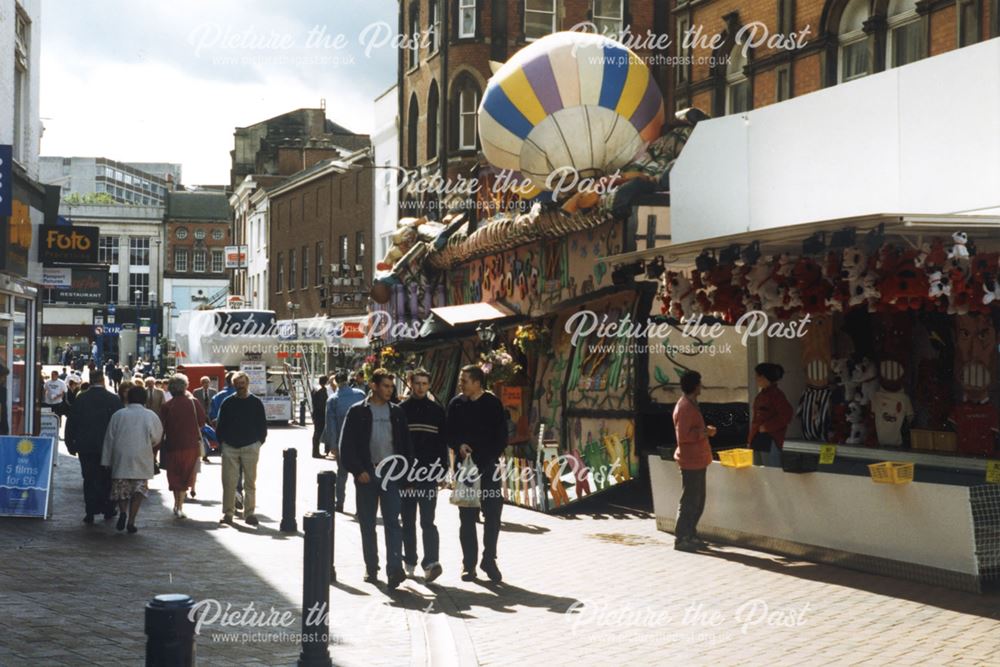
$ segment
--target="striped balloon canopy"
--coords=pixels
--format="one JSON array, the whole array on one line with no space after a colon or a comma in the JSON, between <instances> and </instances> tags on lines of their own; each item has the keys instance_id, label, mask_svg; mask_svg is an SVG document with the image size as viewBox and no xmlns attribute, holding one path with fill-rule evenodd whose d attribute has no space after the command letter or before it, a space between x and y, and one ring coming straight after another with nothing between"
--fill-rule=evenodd
<instances>
[{"instance_id":1,"label":"striped balloon canopy","mask_svg":"<svg viewBox=\"0 0 1000 667\"><path fill-rule=\"evenodd\" d=\"M485 156L495 167L519 172L541 191L552 190L554 181L569 168L575 169L577 178L595 178L623 167L641 152L650 141L658 137L665 120L662 95L646 64L624 46L600 35L576 32L559 32L533 42L517 53L495 73L488 83L478 113L480 139Z\"/></svg>"}]
</instances>

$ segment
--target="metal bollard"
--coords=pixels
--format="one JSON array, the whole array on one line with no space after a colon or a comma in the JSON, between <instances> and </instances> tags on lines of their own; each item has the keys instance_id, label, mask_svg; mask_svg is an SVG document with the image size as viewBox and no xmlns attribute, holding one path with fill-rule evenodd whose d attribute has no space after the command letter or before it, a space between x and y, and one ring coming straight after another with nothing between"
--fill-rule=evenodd
<instances>
[{"instance_id":1,"label":"metal bollard","mask_svg":"<svg viewBox=\"0 0 1000 667\"><path fill-rule=\"evenodd\" d=\"M333 519L330 513L324 511L306 512L304 519L303 599L302 604L302 648L298 662L299 667L332 667L332 662L329 652L329 598L330 576L328 564L330 560L330 527Z\"/></svg>"},{"instance_id":2,"label":"metal bollard","mask_svg":"<svg viewBox=\"0 0 1000 667\"><path fill-rule=\"evenodd\" d=\"M180 594L165 594L154 597L145 607L145 632L147 636L145 667L192 667L195 663L195 623L190 614L195 604L191 596Z\"/></svg>"},{"instance_id":3,"label":"metal bollard","mask_svg":"<svg viewBox=\"0 0 1000 667\"><path fill-rule=\"evenodd\" d=\"M307 405L304 399L300 401L299 408L299 425L304 427L306 422L306 409Z\"/></svg>"},{"instance_id":4,"label":"metal bollard","mask_svg":"<svg viewBox=\"0 0 1000 667\"><path fill-rule=\"evenodd\" d=\"M295 515L296 473L297 453L295 449L290 448L283 450L283 484L282 507L282 519L279 527L281 532L297 533L297 523Z\"/></svg>"},{"instance_id":5,"label":"metal bollard","mask_svg":"<svg viewBox=\"0 0 1000 667\"><path fill-rule=\"evenodd\" d=\"M331 526L330 542L331 546L330 570L331 582L336 582L335 559L335 512L337 472L330 470L320 472L317 476L318 496L318 509L329 513L332 517Z\"/></svg>"}]
</instances>

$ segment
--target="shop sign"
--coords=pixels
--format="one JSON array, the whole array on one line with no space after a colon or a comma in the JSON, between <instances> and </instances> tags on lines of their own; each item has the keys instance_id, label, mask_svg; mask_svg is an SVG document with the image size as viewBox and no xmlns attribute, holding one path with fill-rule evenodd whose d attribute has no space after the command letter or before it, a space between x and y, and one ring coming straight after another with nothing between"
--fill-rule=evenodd
<instances>
[{"instance_id":1,"label":"shop sign","mask_svg":"<svg viewBox=\"0 0 1000 667\"><path fill-rule=\"evenodd\" d=\"M342 329L341 338L348 339L361 339L365 338L365 334L362 329L362 322L343 322Z\"/></svg>"},{"instance_id":2,"label":"shop sign","mask_svg":"<svg viewBox=\"0 0 1000 667\"><path fill-rule=\"evenodd\" d=\"M95 227L67 226L63 225L42 225L39 247L39 261L46 265L59 264L96 264L98 260L99 228Z\"/></svg>"},{"instance_id":3,"label":"shop sign","mask_svg":"<svg viewBox=\"0 0 1000 667\"><path fill-rule=\"evenodd\" d=\"M12 185L12 164L13 162L11 145L0 145L0 217L8 217L12 215L12 204L13 200Z\"/></svg>"},{"instance_id":4,"label":"shop sign","mask_svg":"<svg viewBox=\"0 0 1000 667\"><path fill-rule=\"evenodd\" d=\"M52 293L52 300L57 303L102 303L107 300L108 282L108 274L106 269L101 270L83 269L72 269L70 286L63 288L53 288Z\"/></svg>"},{"instance_id":5,"label":"shop sign","mask_svg":"<svg viewBox=\"0 0 1000 667\"><path fill-rule=\"evenodd\" d=\"M49 508L54 454L54 440L50 437L1 436L0 441L0 516L22 516L47 518Z\"/></svg>"},{"instance_id":6,"label":"shop sign","mask_svg":"<svg viewBox=\"0 0 1000 667\"><path fill-rule=\"evenodd\" d=\"M69 268L43 268L42 275L42 286L48 288L68 288L72 286L72 270Z\"/></svg>"},{"instance_id":7,"label":"shop sign","mask_svg":"<svg viewBox=\"0 0 1000 667\"><path fill-rule=\"evenodd\" d=\"M244 245L233 245L231 246L225 246L224 250L225 260L225 269L236 269L247 268L247 262L248 246Z\"/></svg>"},{"instance_id":8,"label":"shop sign","mask_svg":"<svg viewBox=\"0 0 1000 667\"><path fill-rule=\"evenodd\" d=\"M988 460L986 470L986 482L989 483L1000 484L1000 460Z\"/></svg>"},{"instance_id":9,"label":"shop sign","mask_svg":"<svg viewBox=\"0 0 1000 667\"><path fill-rule=\"evenodd\" d=\"M836 454L836 446L831 444L821 445L820 452L819 463L825 465L833 464Z\"/></svg>"}]
</instances>

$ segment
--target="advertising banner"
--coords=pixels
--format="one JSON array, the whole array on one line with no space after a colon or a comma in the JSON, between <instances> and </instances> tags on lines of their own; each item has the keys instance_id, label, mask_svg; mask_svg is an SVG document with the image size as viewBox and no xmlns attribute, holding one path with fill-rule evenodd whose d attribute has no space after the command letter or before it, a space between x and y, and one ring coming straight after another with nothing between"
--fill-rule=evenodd
<instances>
[{"instance_id":1,"label":"advertising banner","mask_svg":"<svg viewBox=\"0 0 1000 667\"><path fill-rule=\"evenodd\" d=\"M74 304L93 303L99 304L107 301L108 285L108 273L106 269L73 269L71 275L71 283L69 287L52 289L52 300L57 303L70 303Z\"/></svg>"},{"instance_id":2,"label":"advertising banner","mask_svg":"<svg viewBox=\"0 0 1000 667\"><path fill-rule=\"evenodd\" d=\"M43 518L47 518L50 499L53 466L54 440L50 437L0 436L0 516L21 516Z\"/></svg>"},{"instance_id":3,"label":"advertising banner","mask_svg":"<svg viewBox=\"0 0 1000 667\"><path fill-rule=\"evenodd\" d=\"M225 269L238 269L247 267L247 258L248 246L244 245L233 245L231 246L225 246L224 252L225 256Z\"/></svg>"},{"instance_id":4,"label":"advertising banner","mask_svg":"<svg viewBox=\"0 0 1000 667\"><path fill-rule=\"evenodd\" d=\"M58 225L42 225L39 246L39 261L48 266L55 264L98 264L99 227L89 227Z\"/></svg>"}]
</instances>

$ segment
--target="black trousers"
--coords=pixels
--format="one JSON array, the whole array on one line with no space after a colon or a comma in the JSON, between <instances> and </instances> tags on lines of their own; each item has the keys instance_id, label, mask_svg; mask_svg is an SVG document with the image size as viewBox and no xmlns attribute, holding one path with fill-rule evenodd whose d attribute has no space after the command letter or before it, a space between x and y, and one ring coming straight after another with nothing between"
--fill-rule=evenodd
<instances>
[{"instance_id":1,"label":"black trousers","mask_svg":"<svg viewBox=\"0 0 1000 667\"><path fill-rule=\"evenodd\" d=\"M325 421L320 421L318 422L314 420L314 429L312 439L312 452L314 456L320 454L320 444L325 425ZM329 453L328 447L324 453Z\"/></svg>"},{"instance_id":2,"label":"black trousers","mask_svg":"<svg viewBox=\"0 0 1000 667\"><path fill-rule=\"evenodd\" d=\"M111 469L100 465L100 456L93 458L80 455L80 462L83 481L83 485L86 513L94 515L109 513L114 510L114 503L110 500L111 490Z\"/></svg>"},{"instance_id":3,"label":"black trousers","mask_svg":"<svg viewBox=\"0 0 1000 667\"><path fill-rule=\"evenodd\" d=\"M463 565L465 569L474 570L477 564L478 548L478 538L476 524L481 510L484 520L482 562L494 562L497 557L497 544L500 530L503 502L500 477L493 472L499 469L499 464L495 462L481 468L481 508L459 508L460 518L460 538L463 554Z\"/></svg>"},{"instance_id":4,"label":"black trousers","mask_svg":"<svg viewBox=\"0 0 1000 667\"><path fill-rule=\"evenodd\" d=\"M681 470L682 482L682 494L680 499L674 537L678 540L695 538L697 536L696 529L704 509L706 498L706 469L699 470Z\"/></svg>"}]
</instances>

